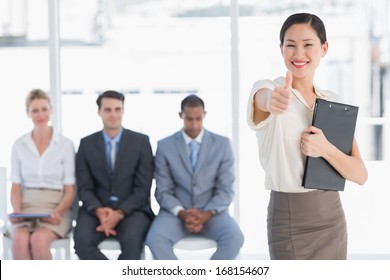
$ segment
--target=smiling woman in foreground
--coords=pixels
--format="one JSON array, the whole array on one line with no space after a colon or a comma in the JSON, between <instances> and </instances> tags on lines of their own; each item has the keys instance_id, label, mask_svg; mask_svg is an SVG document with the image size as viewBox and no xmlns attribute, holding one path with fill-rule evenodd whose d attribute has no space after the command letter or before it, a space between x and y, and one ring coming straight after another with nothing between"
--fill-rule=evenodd
<instances>
[{"instance_id":1,"label":"smiling woman in foreground","mask_svg":"<svg viewBox=\"0 0 390 280\"><path fill-rule=\"evenodd\" d=\"M344 154L327 140L321 130L310 125L313 117L313 107L317 98L333 101L337 101L337 97L334 93L319 88L313 84L314 75L322 57L326 55L328 48L325 27L321 19L313 14L302 13L292 15L285 20L280 32L280 48L287 70L286 78L280 77L274 80L262 80L255 82L249 98L247 119L249 125L257 134L260 161L265 173L265 188L271 191L267 221L269 251L271 259L347 259L347 227L343 209L338 192L305 188L301 186L306 156L315 157L322 157L330 164L345 178L363 186L368 176L355 139L353 140L351 155Z\"/></svg>"}]
</instances>

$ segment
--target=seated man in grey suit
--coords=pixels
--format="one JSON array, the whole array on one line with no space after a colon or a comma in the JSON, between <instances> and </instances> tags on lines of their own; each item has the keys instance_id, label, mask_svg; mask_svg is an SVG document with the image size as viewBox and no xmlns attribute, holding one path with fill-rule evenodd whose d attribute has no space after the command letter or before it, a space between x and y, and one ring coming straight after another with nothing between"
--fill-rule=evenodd
<instances>
[{"instance_id":1,"label":"seated man in grey suit","mask_svg":"<svg viewBox=\"0 0 390 280\"><path fill-rule=\"evenodd\" d=\"M160 206L159 213L152 223L146 239L146 243L150 249L155 259L177 259L172 246L181 239L191 234L200 234L217 241L217 249L210 259L221 259L219 260L235 259L244 241L243 235L237 224L229 214L228 209L234 195L233 190L234 176L233 172L234 160L230 143L228 138L215 134L203 128L203 119L205 115L203 100L195 95L189 95L182 102L180 116L184 124L183 129L168 137L159 141L155 158L156 198Z\"/></svg>"},{"instance_id":2,"label":"seated man in grey suit","mask_svg":"<svg viewBox=\"0 0 390 280\"><path fill-rule=\"evenodd\" d=\"M143 249L145 237L154 215L150 206L150 190L153 177L154 164L152 151L148 136L123 128L121 123L124 112L124 95L114 91L106 91L98 97L97 102L99 115L103 123L103 129L82 139L76 156L76 178L79 198L82 202L82 206L79 210L76 227L74 232L75 250L80 259L98 260L107 258L98 248L98 244L109 236L119 240L121 247L121 253L118 259L139 259Z\"/></svg>"}]
</instances>

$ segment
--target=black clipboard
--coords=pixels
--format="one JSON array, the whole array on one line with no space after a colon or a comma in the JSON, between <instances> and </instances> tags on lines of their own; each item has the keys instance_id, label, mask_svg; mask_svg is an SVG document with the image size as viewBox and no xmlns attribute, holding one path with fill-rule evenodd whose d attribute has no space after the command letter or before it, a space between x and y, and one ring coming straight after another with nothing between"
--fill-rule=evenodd
<instances>
[{"instance_id":1,"label":"black clipboard","mask_svg":"<svg viewBox=\"0 0 390 280\"><path fill-rule=\"evenodd\" d=\"M322 130L326 138L330 142L340 150L346 154L350 155L351 153L357 118L359 108L351 105L328 101L321 99L317 99L314 110L312 125ZM320 157L316 158L312 157L306 157L305 167L303 176L302 185L304 188L315 189L319 189L339 191L343 191L345 186L345 178L340 175L324 158Z\"/></svg>"}]
</instances>

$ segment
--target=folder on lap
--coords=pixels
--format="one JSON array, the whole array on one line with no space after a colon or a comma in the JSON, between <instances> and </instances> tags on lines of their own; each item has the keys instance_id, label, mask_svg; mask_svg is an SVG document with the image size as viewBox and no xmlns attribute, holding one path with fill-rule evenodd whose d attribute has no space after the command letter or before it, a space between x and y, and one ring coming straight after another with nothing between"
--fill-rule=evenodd
<instances>
[{"instance_id":1,"label":"folder on lap","mask_svg":"<svg viewBox=\"0 0 390 280\"><path fill-rule=\"evenodd\" d=\"M351 153L358 112L358 107L340 103L327 101L322 99L317 99L314 111L312 125L322 130L326 138L330 142L340 150L346 154L350 155ZM306 160L302 184L303 187L313 189L319 189L339 191L343 191L345 186L345 180L323 157L307 157Z\"/></svg>"},{"instance_id":2,"label":"folder on lap","mask_svg":"<svg viewBox=\"0 0 390 280\"><path fill-rule=\"evenodd\" d=\"M30 219L45 218L50 217L50 214L42 213L13 213L8 215L10 216L8 217L13 218L17 218Z\"/></svg>"}]
</instances>

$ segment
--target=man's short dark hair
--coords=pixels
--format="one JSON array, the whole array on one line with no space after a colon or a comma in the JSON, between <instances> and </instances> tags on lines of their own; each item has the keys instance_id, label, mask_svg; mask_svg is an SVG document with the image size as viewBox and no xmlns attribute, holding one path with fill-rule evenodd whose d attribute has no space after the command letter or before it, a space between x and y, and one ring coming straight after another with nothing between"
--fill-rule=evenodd
<instances>
[{"instance_id":1,"label":"man's short dark hair","mask_svg":"<svg viewBox=\"0 0 390 280\"><path fill-rule=\"evenodd\" d=\"M99 109L101 108L101 103L103 98L112 98L120 100L124 105L124 102L125 98L123 94L116 91L110 90L108 90L99 95L99 96L96 101L97 104Z\"/></svg>"},{"instance_id":2,"label":"man's short dark hair","mask_svg":"<svg viewBox=\"0 0 390 280\"><path fill-rule=\"evenodd\" d=\"M182 100L181 105L181 112L183 112L185 107L202 107L204 110L205 106L203 100L196 95L195 94L191 94Z\"/></svg>"}]
</instances>

